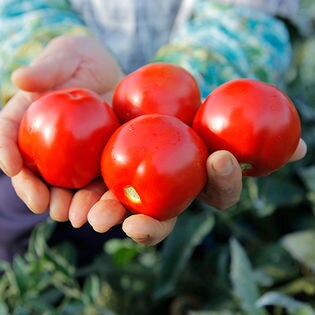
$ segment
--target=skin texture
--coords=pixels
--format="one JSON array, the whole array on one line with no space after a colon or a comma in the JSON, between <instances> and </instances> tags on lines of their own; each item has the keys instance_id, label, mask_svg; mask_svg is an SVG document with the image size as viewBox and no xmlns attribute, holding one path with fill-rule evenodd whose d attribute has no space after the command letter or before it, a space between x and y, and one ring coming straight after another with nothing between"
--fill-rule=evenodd
<instances>
[{"instance_id":1,"label":"skin texture","mask_svg":"<svg viewBox=\"0 0 315 315\"><path fill-rule=\"evenodd\" d=\"M95 181L75 192L55 187L49 187L37 176L24 166L17 144L17 135L20 122L25 111L33 101L46 91L69 86L80 86L91 89L101 95L110 104L113 91L118 83L123 77L123 73L112 56L97 40L83 37L62 36L55 39L49 44L45 50L30 66L18 69L12 76L12 80L19 89L18 93L13 97L0 113L0 167L10 177L17 193L33 213L43 213L49 210L51 218L57 221L70 221L74 227L78 228L88 221L96 231L105 232L113 226L122 223L122 228L128 236L138 242L150 245L156 244L163 240L173 230L176 218L164 221L159 221L144 215L131 215L104 185L103 181ZM207 166L208 182L200 197L206 202L219 209L224 209L228 208L238 201L242 186L242 176L240 167L232 154L226 151L220 151L212 153L207 159ZM297 149L291 157L291 161L301 159L306 153L306 145L301 139Z\"/></svg>"}]
</instances>

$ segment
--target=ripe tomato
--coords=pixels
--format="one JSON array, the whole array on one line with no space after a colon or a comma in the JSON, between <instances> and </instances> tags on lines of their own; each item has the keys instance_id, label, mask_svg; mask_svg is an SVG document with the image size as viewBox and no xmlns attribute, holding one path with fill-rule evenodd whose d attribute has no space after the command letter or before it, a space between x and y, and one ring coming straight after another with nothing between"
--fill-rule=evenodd
<instances>
[{"instance_id":1,"label":"ripe tomato","mask_svg":"<svg viewBox=\"0 0 315 315\"><path fill-rule=\"evenodd\" d=\"M67 188L78 188L82 187L101 174L100 169L100 160L102 151L111 134L119 127L119 122L109 105L103 102L99 96L91 91L80 88L69 88L61 90L49 92L31 104L24 115L20 125L18 137L18 144L26 166L41 175L46 182L52 185Z\"/></svg>"},{"instance_id":2,"label":"ripe tomato","mask_svg":"<svg viewBox=\"0 0 315 315\"><path fill-rule=\"evenodd\" d=\"M146 65L136 70L128 75L119 83L114 92L112 105L113 109L120 120L123 123L131 119L144 114L166 114L177 117L190 126L194 116L201 103L201 97L199 87L195 79L188 71L181 67L170 63L157 62Z\"/></svg>"},{"instance_id":3,"label":"ripe tomato","mask_svg":"<svg viewBox=\"0 0 315 315\"><path fill-rule=\"evenodd\" d=\"M193 124L193 129L204 139L210 152L223 149L227 150L234 154L243 169L243 174L247 176L261 176L266 175L278 169L288 162L297 147L300 138L301 128L299 117L294 105L287 95L275 86L262 82L250 79L238 79L226 83L215 89L206 99L196 114Z\"/></svg>"},{"instance_id":4,"label":"ripe tomato","mask_svg":"<svg viewBox=\"0 0 315 315\"><path fill-rule=\"evenodd\" d=\"M107 186L116 196L126 208L135 213L141 213L160 220L168 219L176 216L188 207L205 185L207 178L206 168L207 150L203 141L191 128L175 117L166 115L152 114L141 116L129 121L116 130L106 145L102 155L101 164L103 177Z\"/></svg>"}]
</instances>

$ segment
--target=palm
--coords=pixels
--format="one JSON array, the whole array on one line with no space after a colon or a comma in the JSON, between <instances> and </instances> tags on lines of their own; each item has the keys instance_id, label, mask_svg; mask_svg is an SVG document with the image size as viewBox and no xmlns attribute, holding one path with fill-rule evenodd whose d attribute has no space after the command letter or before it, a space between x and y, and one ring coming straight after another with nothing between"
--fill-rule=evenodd
<instances>
[{"instance_id":1,"label":"palm","mask_svg":"<svg viewBox=\"0 0 315 315\"><path fill-rule=\"evenodd\" d=\"M70 86L82 86L90 89L101 95L106 95L112 91L123 75L121 70L113 57L97 40L84 37L62 37L51 42L47 47L40 57L35 60L31 67L21 69L13 75L13 80L18 87L26 91L34 92L38 92Z\"/></svg>"}]
</instances>

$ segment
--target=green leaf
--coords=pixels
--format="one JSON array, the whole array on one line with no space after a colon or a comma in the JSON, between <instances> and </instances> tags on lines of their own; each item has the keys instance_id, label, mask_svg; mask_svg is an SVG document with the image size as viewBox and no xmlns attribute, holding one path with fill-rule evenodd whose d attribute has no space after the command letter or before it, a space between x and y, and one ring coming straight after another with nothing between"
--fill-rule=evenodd
<instances>
[{"instance_id":1,"label":"green leaf","mask_svg":"<svg viewBox=\"0 0 315 315\"><path fill-rule=\"evenodd\" d=\"M233 287L234 293L238 298L241 306L244 311L252 315L267 315L266 310L257 308L256 302L259 297L259 292L258 287L255 280L254 275L250 261L245 251L241 245L236 239L232 239L230 243L231 253L231 274L230 274Z\"/></svg>"},{"instance_id":2,"label":"green leaf","mask_svg":"<svg viewBox=\"0 0 315 315\"><path fill-rule=\"evenodd\" d=\"M301 169L299 173L304 183L310 192L315 192L315 166L311 166L309 167L308 167Z\"/></svg>"},{"instance_id":3,"label":"green leaf","mask_svg":"<svg viewBox=\"0 0 315 315\"><path fill-rule=\"evenodd\" d=\"M304 197L304 190L290 177L288 173L283 170L282 174L280 171L269 176L262 177L258 179L252 178L247 179L247 186L252 203L255 209L257 214L261 217L269 215L273 213L276 208L280 207L291 206L301 201Z\"/></svg>"},{"instance_id":4,"label":"green leaf","mask_svg":"<svg viewBox=\"0 0 315 315\"><path fill-rule=\"evenodd\" d=\"M291 295L304 294L312 296L315 296L315 279L312 274L311 276L306 278L302 277L296 279L286 285L281 287L281 291L284 293Z\"/></svg>"},{"instance_id":5,"label":"green leaf","mask_svg":"<svg viewBox=\"0 0 315 315\"><path fill-rule=\"evenodd\" d=\"M30 281L28 272L27 264L24 259L20 256L16 256L13 262L13 267L15 278L16 283L18 290L19 295L22 296L27 292L28 283L29 279Z\"/></svg>"},{"instance_id":6,"label":"green leaf","mask_svg":"<svg viewBox=\"0 0 315 315\"><path fill-rule=\"evenodd\" d=\"M238 314L234 314L236 313L228 310L220 310L218 311L191 311L187 314L190 315L236 315Z\"/></svg>"},{"instance_id":7,"label":"green leaf","mask_svg":"<svg viewBox=\"0 0 315 315\"><path fill-rule=\"evenodd\" d=\"M30 238L29 243L28 255L34 256L43 256L47 249L47 241L53 232L55 228L56 223L49 219L48 220L41 223L37 225L35 229L33 231Z\"/></svg>"},{"instance_id":8,"label":"green leaf","mask_svg":"<svg viewBox=\"0 0 315 315\"><path fill-rule=\"evenodd\" d=\"M96 275L92 275L85 281L83 289L83 299L86 305L95 303L100 294L101 288L100 277L99 279Z\"/></svg>"},{"instance_id":9,"label":"green leaf","mask_svg":"<svg viewBox=\"0 0 315 315\"><path fill-rule=\"evenodd\" d=\"M294 232L283 237L281 241L285 249L298 261L308 267L315 273L315 250L314 252L315 244L315 231L309 230Z\"/></svg>"},{"instance_id":10,"label":"green leaf","mask_svg":"<svg viewBox=\"0 0 315 315\"><path fill-rule=\"evenodd\" d=\"M278 283L282 283L287 280L289 280L299 275L299 265L292 257L283 247L282 245L277 242L273 242L261 247L257 253L253 258L253 260L255 267L255 276L257 281L261 286L270 287Z\"/></svg>"},{"instance_id":11,"label":"green leaf","mask_svg":"<svg viewBox=\"0 0 315 315\"><path fill-rule=\"evenodd\" d=\"M295 315L299 315L297 314L304 315L314 315L314 311L311 306L306 303L301 302L294 299L286 295L279 292L269 292L264 294L264 295L260 297L256 304L260 307L271 306L279 306L288 310L290 314Z\"/></svg>"},{"instance_id":12,"label":"green leaf","mask_svg":"<svg viewBox=\"0 0 315 315\"><path fill-rule=\"evenodd\" d=\"M199 211L195 211L188 209L179 216L173 231L166 240L162 249L161 258L161 267L157 284L155 295L156 298L161 298L166 296L171 293L175 286L178 279L185 268L194 250L200 243L203 239L212 229L214 225L214 217L207 207Z\"/></svg>"},{"instance_id":13,"label":"green leaf","mask_svg":"<svg viewBox=\"0 0 315 315\"><path fill-rule=\"evenodd\" d=\"M4 303L0 303L0 314L3 315L9 315L9 311L7 305Z\"/></svg>"},{"instance_id":14,"label":"green leaf","mask_svg":"<svg viewBox=\"0 0 315 315\"><path fill-rule=\"evenodd\" d=\"M105 252L111 256L114 262L115 266L119 267L123 267L129 264L140 252L143 247L143 245L137 243L131 240L132 239L113 239L106 242L105 247Z\"/></svg>"}]
</instances>

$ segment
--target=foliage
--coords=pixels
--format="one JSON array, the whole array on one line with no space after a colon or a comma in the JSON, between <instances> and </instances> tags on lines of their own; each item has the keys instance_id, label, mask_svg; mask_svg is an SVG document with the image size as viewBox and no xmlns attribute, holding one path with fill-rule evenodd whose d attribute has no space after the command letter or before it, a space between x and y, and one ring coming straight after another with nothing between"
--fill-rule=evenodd
<instances>
[{"instance_id":1,"label":"foliage","mask_svg":"<svg viewBox=\"0 0 315 315\"><path fill-rule=\"evenodd\" d=\"M137 244L128 239L108 241L104 246L104 251L90 264L83 268L76 266L75 251L71 244L63 244L51 248L46 243L54 228L54 223L47 221L33 232L28 252L23 256L17 255L12 265L1 263L0 300L0 314L25 315L77 315L152 315L157 314L186 315L315 315L315 179L315 65L314 61L315 33L314 23L315 9L314 2L304 0L302 4L309 7L302 9L309 19L301 18L291 27L293 42L293 63L288 75L288 92L299 110L303 125L303 137L308 145L308 153L305 159L289 165L267 177L256 179L250 178L244 179L244 188L240 202L231 209L221 212L197 201L180 216L173 232L161 246L148 247Z\"/></svg>"}]
</instances>

